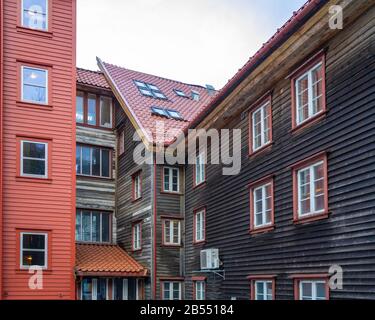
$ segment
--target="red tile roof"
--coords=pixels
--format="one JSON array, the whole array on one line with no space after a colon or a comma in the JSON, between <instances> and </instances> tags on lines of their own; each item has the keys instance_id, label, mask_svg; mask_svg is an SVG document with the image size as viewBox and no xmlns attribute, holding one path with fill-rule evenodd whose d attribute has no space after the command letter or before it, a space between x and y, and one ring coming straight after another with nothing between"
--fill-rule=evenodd
<instances>
[{"instance_id":1,"label":"red tile roof","mask_svg":"<svg viewBox=\"0 0 375 320\"><path fill-rule=\"evenodd\" d=\"M102 72L98 71L93 71L80 68L76 68L77 83L85 85L87 85L110 90L110 87L107 82Z\"/></svg>"},{"instance_id":2,"label":"red tile roof","mask_svg":"<svg viewBox=\"0 0 375 320\"><path fill-rule=\"evenodd\" d=\"M118 245L90 244L76 244L76 266L75 268L78 275L88 275L111 276L109 275L118 276L147 276L147 270Z\"/></svg>"},{"instance_id":3,"label":"red tile roof","mask_svg":"<svg viewBox=\"0 0 375 320\"><path fill-rule=\"evenodd\" d=\"M201 86L188 84L144 73L130 70L104 62L98 59L99 66L106 75L108 80L113 88L118 91L118 93L126 103L135 120L149 141L152 142L164 143L169 146L181 132L171 132L174 130L184 130L188 128L190 123L194 118L198 114L203 110L213 98L205 87ZM156 85L169 100L163 100L145 96L140 93L133 80L141 81L150 84ZM159 116L152 115L150 109L153 105L174 110L179 111L185 121L164 118ZM164 138L158 139L156 136L156 122L163 121L165 127L164 134ZM199 102L190 98L192 91L197 91L200 95ZM182 90L189 98L177 96L173 89Z\"/></svg>"}]
</instances>

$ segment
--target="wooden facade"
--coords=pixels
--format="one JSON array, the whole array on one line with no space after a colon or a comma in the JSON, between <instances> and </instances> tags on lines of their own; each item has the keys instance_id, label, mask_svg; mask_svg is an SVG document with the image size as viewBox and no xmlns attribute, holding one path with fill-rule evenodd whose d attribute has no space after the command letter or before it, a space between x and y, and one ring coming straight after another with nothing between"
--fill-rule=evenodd
<instances>
[{"instance_id":1,"label":"wooden facade","mask_svg":"<svg viewBox=\"0 0 375 320\"><path fill-rule=\"evenodd\" d=\"M187 167L186 188L186 235L185 244L186 258L185 298L190 299L194 298L192 278L200 275L199 255L201 249L218 248L220 253L221 270L225 270L225 279L212 273L203 273L206 278L206 299L248 299L255 294L251 290L251 278L274 279L275 300L294 299L297 289L295 279L309 274L317 277L326 278L332 265L342 266L343 272L343 289L329 289L329 299L374 299L373 265L375 256L374 182L375 128L373 121L375 117L375 63L374 46L375 40L374 3L352 2L343 10L346 18L343 30L328 30L326 17L330 3L305 22L300 31L289 39L249 75L222 104L229 109L225 112L222 106L217 107L215 116L221 123L209 123L209 115L200 125L242 130L242 168L240 174L233 176L223 176L221 165L206 165L207 184L197 189L193 188L193 166ZM328 214L320 220L296 224L293 218L293 165L312 156L326 153L328 173ZM296 130L292 129L292 100L290 75L319 51L325 55L326 113L314 122ZM274 227L256 235L250 232L250 203L249 184L266 177L272 177L274 188ZM249 115L255 102L265 95L271 96L273 142L259 154L249 154ZM193 215L195 208L206 206L206 241L202 244L193 244Z\"/></svg>"}]
</instances>

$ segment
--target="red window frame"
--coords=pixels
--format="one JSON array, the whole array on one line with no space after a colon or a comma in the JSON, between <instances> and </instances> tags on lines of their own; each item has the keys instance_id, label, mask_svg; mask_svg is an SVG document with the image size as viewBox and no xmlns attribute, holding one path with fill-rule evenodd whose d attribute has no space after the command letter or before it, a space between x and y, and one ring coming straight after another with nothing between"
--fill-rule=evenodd
<instances>
[{"instance_id":1,"label":"red window frame","mask_svg":"<svg viewBox=\"0 0 375 320\"><path fill-rule=\"evenodd\" d=\"M142 199L142 170L139 170L131 176L132 180L132 201L134 202L139 200ZM139 197L136 197L135 186L135 180L138 176L139 178L140 189L140 193Z\"/></svg>"},{"instance_id":2,"label":"red window frame","mask_svg":"<svg viewBox=\"0 0 375 320\"><path fill-rule=\"evenodd\" d=\"M249 184L250 208L250 234L254 234L263 233L271 231L275 228L274 213L274 177L272 174L261 179ZM266 184L270 184L271 186L271 224L263 226L257 227L255 225L254 199L254 190L257 188Z\"/></svg>"},{"instance_id":3,"label":"red window frame","mask_svg":"<svg viewBox=\"0 0 375 320\"><path fill-rule=\"evenodd\" d=\"M330 299L329 280L329 275L325 274L296 274L291 276L293 280L294 294L294 299L296 300L300 300L300 285L299 287L300 282L305 280L308 281L323 281L325 282L325 286L326 292L325 290L326 295L326 299L329 300Z\"/></svg>"},{"instance_id":4,"label":"red window frame","mask_svg":"<svg viewBox=\"0 0 375 320\"><path fill-rule=\"evenodd\" d=\"M292 132L297 130L308 126L318 121L325 116L327 111L326 100L326 66L325 51L320 51L313 56L304 63L299 67L289 76L291 81L291 102L292 126ZM322 111L321 111L307 119L303 123L297 124L297 119L296 90L295 85L297 79L312 68L319 63L322 63Z\"/></svg>"},{"instance_id":5,"label":"red window frame","mask_svg":"<svg viewBox=\"0 0 375 320\"><path fill-rule=\"evenodd\" d=\"M47 271L52 270L52 253L51 255L52 249L52 231L48 229L48 230L41 229L27 228L19 228L21 229L16 229L16 246L17 266L17 270L28 272L30 268L22 267L21 266L21 233L24 233L47 234L47 267L42 270Z\"/></svg>"},{"instance_id":6,"label":"red window frame","mask_svg":"<svg viewBox=\"0 0 375 320\"><path fill-rule=\"evenodd\" d=\"M132 241L131 239L132 247L132 252L138 252L142 251L142 230L143 222L141 221L137 221L132 223ZM135 227L139 225L140 227L140 248L135 248L134 238L135 232Z\"/></svg>"},{"instance_id":7,"label":"red window frame","mask_svg":"<svg viewBox=\"0 0 375 320\"><path fill-rule=\"evenodd\" d=\"M246 278L250 281L250 300L256 300L255 293L255 285L256 281L271 281L272 283L272 300L275 300L276 298L276 283L275 278L276 280L276 275L250 275Z\"/></svg>"},{"instance_id":8,"label":"red window frame","mask_svg":"<svg viewBox=\"0 0 375 320\"><path fill-rule=\"evenodd\" d=\"M205 296L203 300L206 300L206 289L207 285L206 280L207 282L207 277L203 276L195 276L197 277L192 277L192 281L193 285L192 290L193 290L192 294L193 300L196 300L196 282L203 282L204 286L204 288Z\"/></svg>"},{"instance_id":9,"label":"red window frame","mask_svg":"<svg viewBox=\"0 0 375 320\"><path fill-rule=\"evenodd\" d=\"M249 156L253 156L271 147L273 143L273 124L272 117L273 119L272 106L272 96L269 94L265 95L267 96L261 98L250 107L248 122L249 142L248 140L249 150ZM258 149L254 151L253 140L253 114L257 111L267 103L269 104L270 110L269 124L270 132L270 141L265 144Z\"/></svg>"},{"instance_id":10,"label":"red window frame","mask_svg":"<svg viewBox=\"0 0 375 320\"><path fill-rule=\"evenodd\" d=\"M83 97L83 122L81 123L76 121L76 125L78 126L95 128L103 130L112 130L114 129L115 121L115 106L113 97L109 95L95 93L82 90L77 90L76 95L78 97L81 93ZM112 102L112 110L111 114L112 120L112 126L110 127L101 126L100 123L100 105L101 97L110 98ZM91 95L95 96L96 106L95 104L96 120L96 124L90 124L87 122L88 112L88 97Z\"/></svg>"},{"instance_id":11,"label":"red window frame","mask_svg":"<svg viewBox=\"0 0 375 320\"><path fill-rule=\"evenodd\" d=\"M328 175L327 152L322 152L308 158L298 162L292 166L293 184L293 219L295 223L300 223L309 222L322 219L328 218L329 214L328 199ZM318 213L307 214L305 217L299 217L298 210L299 206L298 199L298 194L299 190L298 183L298 172L302 169L321 161L323 161L324 187L324 209L322 212Z\"/></svg>"},{"instance_id":12,"label":"red window frame","mask_svg":"<svg viewBox=\"0 0 375 320\"><path fill-rule=\"evenodd\" d=\"M16 137L17 148L16 149L16 175L17 179L22 180L44 181L49 182L51 181L52 173L52 139L41 137L40 138L34 137L23 136L20 135ZM26 176L22 175L21 170L21 141L22 141L25 140L38 143L38 142L47 144L48 145L47 156L47 177L42 177Z\"/></svg>"},{"instance_id":13,"label":"red window frame","mask_svg":"<svg viewBox=\"0 0 375 320\"><path fill-rule=\"evenodd\" d=\"M204 244L206 240L206 208L207 207L204 206L194 209L193 214L193 244ZM203 222L204 224L203 240L197 240L196 237L196 221L197 213L201 213L199 212L203 212L204 216Z\"/></svg>"},{"instance_id":14,"label":"red window frame","mask_svg":"<svg viewBox=\"0 0 375 320\"><path fill-rule=\"evenodd\" d=\"M162 218L161 216L162 226L162 246L169 247L182 247L182 225L181 220L183 220L183 218L179 217L167 216L163 216ZM178 221L180 225L179 226L179 233L180 231L179 238L179 244L167 243L165 241L165 222L168 221Z\"/></svg>"}]
</instances>

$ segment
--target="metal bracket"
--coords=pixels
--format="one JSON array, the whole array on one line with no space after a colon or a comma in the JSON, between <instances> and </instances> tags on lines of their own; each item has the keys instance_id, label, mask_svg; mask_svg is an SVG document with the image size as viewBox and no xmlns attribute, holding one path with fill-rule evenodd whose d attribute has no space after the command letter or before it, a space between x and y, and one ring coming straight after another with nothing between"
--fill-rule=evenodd
<instances>
[{"instance_id":1,"label":"metal bracket","mask_svg":"<svg viewBox=\"0 0 375 320\"><path fill-rule=\"evenodd\" d=\"M216 276L217 276L223 279L224 281L225 279L225 270L213 270L205 269L207 270L203 270L193 271L193 273L213 273L214 275L214 280Z\"/></svg>"}]
</instances>

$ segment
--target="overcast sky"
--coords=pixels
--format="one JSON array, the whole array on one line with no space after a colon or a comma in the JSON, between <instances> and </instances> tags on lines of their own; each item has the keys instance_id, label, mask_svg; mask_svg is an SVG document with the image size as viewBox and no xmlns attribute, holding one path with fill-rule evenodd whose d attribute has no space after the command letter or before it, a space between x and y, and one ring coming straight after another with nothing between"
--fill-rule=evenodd
<instances>
[{"instance_id":1,"label":"overcast sky","mask_svg":"<svg viewBox=\"0 0 375 320\"><path fill-rule=\"evenodd\" d=\"M161 76L184 82L203 85L212 84L219 90L237 71L290 17L294 11L301 7L307 0L105 0L78 0L77 33L77 66L97 70L95 57L99 56L102 60L131 69Z\"/></svg>"}]
</instances>

